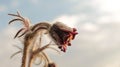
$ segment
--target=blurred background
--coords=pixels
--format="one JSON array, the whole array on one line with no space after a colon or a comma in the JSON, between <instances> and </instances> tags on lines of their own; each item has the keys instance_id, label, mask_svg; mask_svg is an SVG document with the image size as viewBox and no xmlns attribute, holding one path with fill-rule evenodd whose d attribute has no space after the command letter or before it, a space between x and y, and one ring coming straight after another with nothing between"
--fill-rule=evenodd
<instances>
[{"instance_id":1,"label":"blurred background","mask_svg":"<svg viewBox=\"0 0 120 67\"><path fill-rule=\"evenodd\" d=\"M17 55L11 59L10 58L11 55L18 50L17 48L13 47L13 44L17 44L18 46L22 46L16 42L18 40L13 39L15 33L18 29L20 27L18 27L20 23L16 23L9 25L8 26L8 21L13 18L7 15L9 13L16 13L18 9L21 13L22 15L29 18L33 24L43 21L53 22L58 21L60 21L68 25L68 26L77 28L79 34L76 36L75 40L72 41L72 46L68 48L67 52L60 55L56 54L53 52L49 53L52 59L58 66L59 67L120 67L120 19L120 0L0 0L0 66L3 67L20 67L21 63L21 56L22 54Z\"/></svg>"}]
</instances>

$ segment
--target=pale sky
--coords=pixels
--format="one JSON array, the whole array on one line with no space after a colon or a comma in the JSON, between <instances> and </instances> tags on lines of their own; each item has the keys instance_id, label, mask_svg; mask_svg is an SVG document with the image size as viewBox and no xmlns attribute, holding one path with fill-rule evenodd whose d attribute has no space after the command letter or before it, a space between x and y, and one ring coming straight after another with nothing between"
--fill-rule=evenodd
<instances>
[{"instance_id":1,"label":"pale sky","mask_svg":"<svg viewBox=\"0 0 120 67\"><path fill-rule=\"evenodd\" d=\"M19 23L15 23L10 25L8 25L8 21L13 18L9 16L6 14L10 13L14 13L18 10L20 11L22 15L30 19L33 25L34 24L39 22L46 21L51 22L60 21L68 25L68 26L77 28L79 34L76 36L75 40L72 41L72 46L68 48L67 52L65 53L61 53L61 55L55 54L55 52L54 51L49 54L52 59L58 66L59 67L120 67L120 19L120 0L6 0L0 0L0 34L1 32L0 39L0 48L1 46L0 53L0 66L3 67L20 67L21 63L21 54L16 55L16 56L11 59L10 58L11 55L18 50L17 48L13 47L14 43L20 46L22 45L17 41L19 40L14 40L13 37L15 33L18 29L17 25L19 25ZM33 66L36 67L40 67L38 66Z\"/></svg>"}]
</instances>

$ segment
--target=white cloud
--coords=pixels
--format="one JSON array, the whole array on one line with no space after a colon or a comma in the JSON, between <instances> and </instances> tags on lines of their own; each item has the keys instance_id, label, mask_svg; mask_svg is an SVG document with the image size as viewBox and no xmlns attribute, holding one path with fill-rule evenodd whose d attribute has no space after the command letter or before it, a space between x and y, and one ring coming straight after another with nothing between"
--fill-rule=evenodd
<instances>
[{"instance_id":1,"label":"white cloud","mask_svg":"<svg viewBox=\"0 0 120 67\"><path fill-rule=\"evenodd\" d=\"M109 23L107 24L112 23L120 23L120 19L118 18L120 18L120 14L115 14L111 15L107 15L98 17L96 21L97 23L104 24Z\"/></svg>"},{"instance_id":2,"label":"white cloud","mask_svg":"<svg viewBox=\"0 0 120 67\"><path fill-rule=\"evenodd\" d=\"M120 45L119 44L120 32L119 27L120 29L120 24L116 23L117 24L111 23L107 24L102 24L96 25L95 23L95 27L98 26L99 26L99 29L98 30L93 32L89 31L89 28L87 28L88 30L85 29L80 27L81 28L77 30L80 30L79 34L77 36L73 42L71 48L73 50L72 55L74 54L73 58L74 57L77 57L73 59L77 59L72 61L74 61L79 62L77 66L86 67L105 67L110 66L110 67L114 66L119 67L120 63L118 62L120 62L119 58L120 54L119 47ZM94 28L94 24L88 23L84 23L86 24L82 26L85 27L85 28L90 25L91 26L90 28L91 30L91 27ZM86 30L84 31L80 31L82 30ZM72 52L70 51L68 50L68 52ZM72 64L72 63L73 62L69 63Z\"/></svg>"},{"instance_id":3,"label":"white cloud","mask_svg":"<svg viewBox=\"0 0 120 67\"><path fill-rule=\"evenodd\" d=\"M100 14L103 14L98 17L99 20L95 22L106 23L115 22L119 22L120 24L120 18L119 20L120 16L120 6L119 8L120 4L119 5L120 1L120 0L92 0L94 5L95 3L96 5L96 10L99 11Z\"/></svg>"},{"instance_id":4,"label":"white cloud","mask_svg":"<svg viewBox=\"0 0 120 67\"><path fill-rule=\"evenodd\" d=\"M87 31L92 32L98 31L99 27L97 25L90 22L86 22L88 23L84 23L81 28L81 30L89 32Z\"/></svg>"},{"instance_id":5,"label":"white cloud","mask_svg":"<svg viewBox=\"0 0 120 67\"><path fill-rule=\"evenodd\" d=\"M120 0L94 0L98 3L99 7L97 7L101 9L100 10L107 12L113 13L118 12L120 11L120 6L119 8L120 4L119 5L120 1Z\"/></svg>"},{"instance_id":6,"label":"white cloud","mask_svg":"<svg viewBox=\"0 0 120 67\"><path fill-rule=\"evenodd\" d=\"M7 66L13 67L17 66L18 64L19 66L20 60L19 58L15 58L11 59L10 58L11 55L18 50L18 48L17 50L14 46L13 48L13 44L16 44L18 42L14 39L13 38L16 31L17 30L13 27L8 27L6 28L0 32L1 33L0 38L0 47L1 45L0 54L1 55L0 59L4 61L0 61L1 65L0 63L0 66L5 67L9 67ZM15 61L13 60L17 60L17 62ZM12 62L12 63L11 64L11 62ZM15 64L14 65L14 63L15 63Z\"/></svg>"},{"instance_id":7,"label":"white cloud","mask_svg":"<svg viewBox=\"0 0 120 67\"><path fill-rule=\"evenodd\" d=\"M82 1L78 0L72 1L74 0L69 0L72 2L76 3L73 7L72 9L71 7L71 10L77 12L78 14L85 13L88 15L89 15L89 18L90 16L91 20L95 20L96 18L96 23L103 23L101 24L106 23L116 22L120 23L120 18L119 20L120 16L120 6L119 8L120 4L119 5L120 1L118 0L86 0ZM92 16L96 16L93 18L91 18Z\"/></svg>"},{"instance_id":8,"label":"white cloud","mask_svg":"<svg viewBox=\"0 0 120 67\"><path fill-rule=\"evenodd\" d=\"M103 24L101 23L109 23L113 22L112 17L110 16L102 16L97 19L97 23Z\"/></svg>"},{"instance_id":9,"label":"white cloud","mask_svg":"<svg viewBox=\"0 0 120 67\"><path fill-rule=\"evenodd\" d=\"M79 18L79 16L71 15L73 16L66 15L62 15L58 17L52 22L60 21L58 22L62 22L71 27L74 27L77 22L78 24Z\"/></svg>"},{"instance_id":10,"label":"white cloud","mask_svg":"<svg viewBox=\"0 0 120 67\"><path fill-rule=\"evenodd\" d=\"M75 25L83 22L83 21L88 20L88 16L85 14L80 14L82 13L79 14L75 15L77 14L69 15L61 15L57 17L53 20L53 22L60 21L58 22L62 22L71 27L74 27L78 25Z\"/></svg>"}]
</instances>

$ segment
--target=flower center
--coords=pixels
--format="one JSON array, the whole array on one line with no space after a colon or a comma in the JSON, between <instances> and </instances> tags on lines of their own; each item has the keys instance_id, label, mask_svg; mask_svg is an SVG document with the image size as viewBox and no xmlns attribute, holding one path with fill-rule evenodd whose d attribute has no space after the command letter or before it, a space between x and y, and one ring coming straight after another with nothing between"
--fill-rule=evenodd
<instances>
[{"instance_id":1,"label":"flower center","mask_svg":"<svg viewBox=\"0 0 120 67\"><path fill-rule=\"evenodd\" d=\"M73 40L73 34L69 33L69 36L65 42L64 40L64 45L63 43L61 51L66 52L67 46L71 46L71 45L70 41Z\"/></svg>"}]
</instances>

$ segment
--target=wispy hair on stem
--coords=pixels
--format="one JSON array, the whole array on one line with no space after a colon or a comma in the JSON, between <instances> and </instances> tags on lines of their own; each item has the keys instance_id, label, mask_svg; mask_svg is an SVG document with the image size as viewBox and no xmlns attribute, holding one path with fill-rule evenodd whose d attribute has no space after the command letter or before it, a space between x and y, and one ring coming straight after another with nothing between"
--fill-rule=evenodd
<instances>
[{"instance_id":1,"label":"wispy hair on stem","mask_svg":"<svg viewBox=\"0 0 120 67\"><path fill-rule=\"evenodd\" d=\"M51 49L58 52L59 54L60 52L60 51L53 47L51 46L57 46L61 51L66 52L67 48L67 46L71 46L71 39L72 41L75 37L77 33L78 35L76 28L73 28L69 27L63 23L59 22L54 22L56 23L51 24L48 22L40 22L36 24L32 24L31 26L31 23L29 19L22 17L20 13L18 11L17 14L7 14L14 17L16 17L8 22L10 23L8 24L14 23L12 22L18 21L22 22L24 27L19 30L18 31L14 37L14 38L18 38L22 37L23 39L22 43L23 45L23 49L18 47L19 46L14 46L21 50L19 50L11 56L11 58L16 55L20 53L22 53L23 54L22 59L21 67L32 67L32 65L33 63L37 65L39 65L43 63L44 61L44 67L57 67L57 65L53 62L51 62L51 60L47 54L47 53L44 52L45 49ZM51 41L47 44L44 46L42 46L42 36L44 35L49 35L47 36L51 38ZM39 62L37 63L35 62L37 58L39 58ZM54 42L54 44L51 43ZM24 33L21 33L22 32Z\"/></svg>"}]
</instances>

